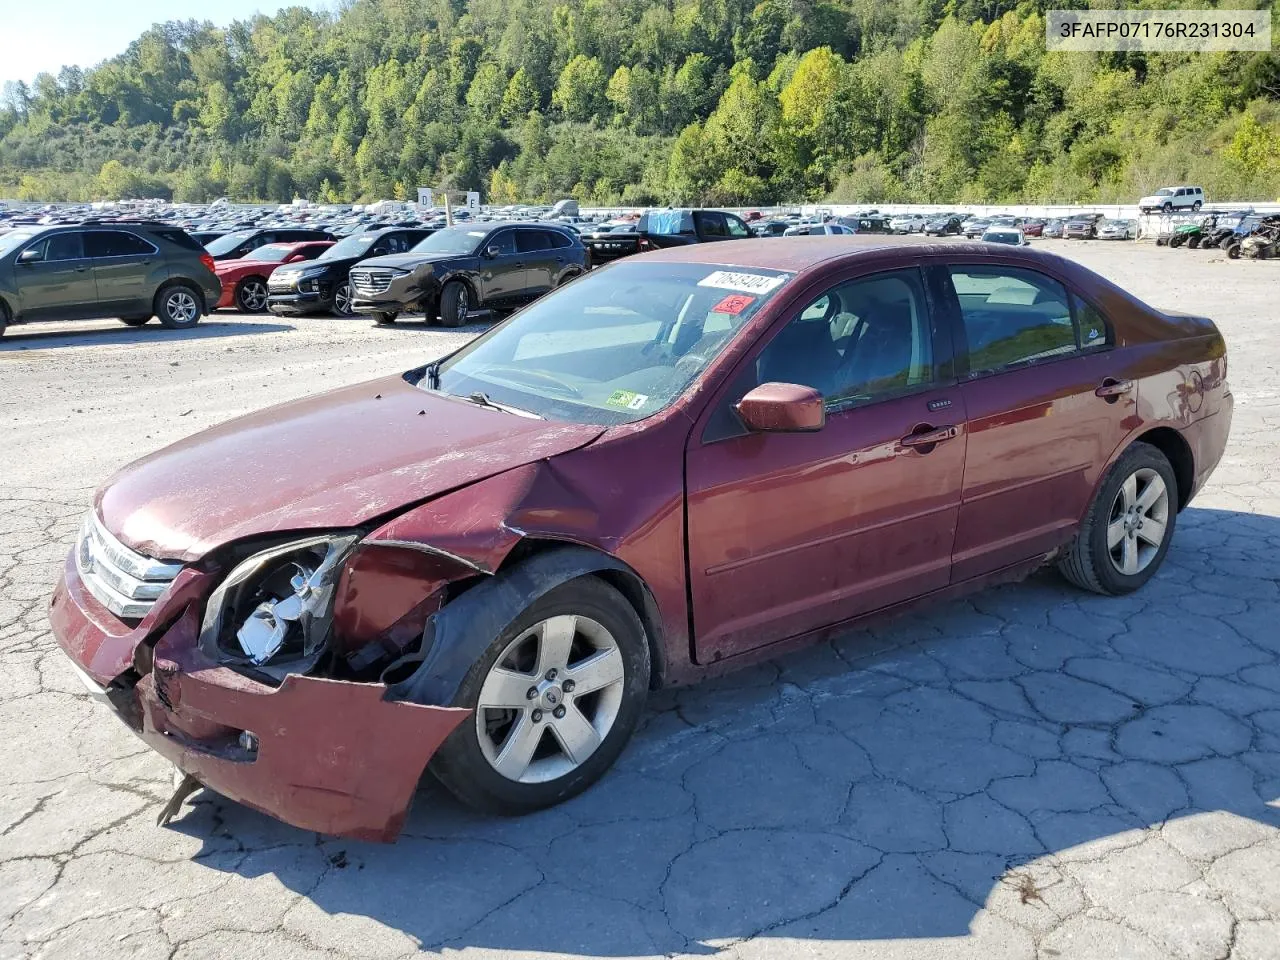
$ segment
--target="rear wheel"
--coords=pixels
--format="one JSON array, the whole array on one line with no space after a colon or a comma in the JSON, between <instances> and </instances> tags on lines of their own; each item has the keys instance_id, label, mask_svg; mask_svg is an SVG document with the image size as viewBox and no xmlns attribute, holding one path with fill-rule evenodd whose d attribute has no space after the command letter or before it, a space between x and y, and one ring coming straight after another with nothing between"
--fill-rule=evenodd
<instances>
[{"instance_id":1,"label":"rear wheel","mask_svg":"<svg viewBox=\"0 0 1280 960\"><path fill-rule=\"evenodd\" d=\"M1198 200L1193 203L1192 208L1193 211L1197 212L1201 209L1202 205L1201 201Z\"/></svg>"},{"instance_id":2,"label":"rear wheel","mask_svg":"<svg viewBox=\"0 0 1280 960\"><path fill-rule=\"evenodd\" d=\"M1169 246L1172 248L1176 248L1182 246L1186 241L1185 235L1179 234L1172 235L1169 240Z\"/></svg>"},{"instance_id":3,"label":"rear wheel","mask_svg":"<svg viewBox=\"0 0 1280 960\"><path fill-rule=\"evenodd\" d=\"M441 297L440 316L441 324L446 327L457 327L465 324L471 304L469 288L462 281L453 281L446 286Z\"/></svg>"},{"instance_id":4,"label":"rear wheel","mask_svg":"<svg viewBox=\"0 0 1280 960\"><path fill-rule=\"evenodd\" d=\"M1187 247L1190 249L1198 248L1201 244L1201 236L1190 236L1187 242Z\"/></svg>"},{"instance_id":5,"label":"rear wheel","mask_svg":"<svg viewBox=\"0 0 1280 960\"><path fill-rule=\"evenodd\" d=\"M452 705L473 709L475 715L458 727L433 758L432 771L455 795L470 805L496 813L517 814L556 804L586 789L606 771L624 747L642 713L649 681L650 661L643 627L629 603L613 588L590 575L564 584L534 601L490 646L470 668Z\"/></svg>"},{"instance_id":6,"label":"rear wheel","mask_svg":"<svg viewBox=\"0 0 1280 960\"><path fill-rule=\"evenodd\" d=\"M2 300L0 302L0 336L3 336L11 318L7 307Z\"/></svg>"},{"instance_id":7,"label":"rear wheel","mask_svg":"<svg viewBox=\"0 0 1280 960\"><path fill-rule=\"evenodd\" d=\"M156 296L154 311L163 326L170 329L186 329L194 326L199 322L201 315L201 301L199 292L193 287L183 282L163 288Z\"/></svg>"},{"instance_id":8,"label":"rear wheel","mask_svg":"<svg viewBox=\"0 0 1280 960\"><path fill-rule=\"evenodd\" d=\"M1166 555L1176 523L1178 489L1173 469L1161 450L1140 441L1128 449L1112 467L1101 485L1073 543L1059 562L1059 569L1068 580L1086 590L1109 595L1123 595L1138 589L1155 574Z\"/></svg>"},{"instance_id":9,"label":"rear wheel","mask_svg":"<svg viewBox=\"0 0 1280 960\"><path fill-rule=\"evenodd\" d=\"M242 313L261 313L266 307L268 300L268 290L266 282L262 277L247 277L240 281L236 288L235 295L235 303L238 310Z\"/></svg>"},{"instance_id":10,"label":"rear wheel","mask_svg":"<svg viewBox=\"0 0 1280 960\"><path fill-rule=\"evenodd\" d=\"M353 316L351 288L349 282L345 281L334 291L332 312L338 317L348 317Z\"/></svg>"}]
</instances>

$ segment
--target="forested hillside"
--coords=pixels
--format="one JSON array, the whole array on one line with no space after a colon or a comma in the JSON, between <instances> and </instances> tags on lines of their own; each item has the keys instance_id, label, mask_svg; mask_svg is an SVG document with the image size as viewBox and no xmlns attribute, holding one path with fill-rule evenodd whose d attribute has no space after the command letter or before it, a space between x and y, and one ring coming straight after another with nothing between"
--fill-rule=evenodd
<instances>
[{"instance_id":1,"label":"forested hillside","mask_svg":"<svg viewBox=\"0 0 1280 960\"><path fill-rule=\"evenodd\" d=\"M1202 182L1211 198L1274 199L1280 196L1280 62L1274 54L1045 54L1042 12L1054 4L984 0L350 0L335 14L296 8L222 29L194 21L155 26L117 57L90 71L70 69L7 88L0 110L0 196L46 200L171 195L178 200L288 200L296 196L342 201L410 196L419 184L481 189L488 203L573 196L593 203L832 201L1128 201L1163 182Z\"/></svg>"}]
</instances>

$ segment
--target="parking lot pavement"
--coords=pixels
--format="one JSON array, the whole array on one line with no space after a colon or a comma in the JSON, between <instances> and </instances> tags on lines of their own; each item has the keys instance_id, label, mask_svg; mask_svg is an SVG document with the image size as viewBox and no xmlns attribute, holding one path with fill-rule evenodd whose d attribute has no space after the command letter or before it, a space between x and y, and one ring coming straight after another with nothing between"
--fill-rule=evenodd
<instances>
[{"instance_id":1,"label":"parking lot pavement","mask_svg":"<svg viewBox=\"0 0 1280 960\"><path fill-rule=\"evenodd\" d=\"M602 784L560 808L518 819L484 819L426 785L399 844L384 847L317 838L202 793L164 830L154 820L171 787L168 769L85 695L50 638L44 611L56 570L95 486L117 466L212 423L278 401L418 364L470 333L374 328L364 321L219 317L186 334L97 323L20 328L0 340L0 761L0 957L402 957L425 949L470 957L637 956L882 958L1275 960L1280 954L1280 375L1280 264L1227 261L1216 253L1046 240L1156 304L1215 316L1228 339L1236 410L1231 445L1208 490L1181 516L1165 568L1139 595L1114 600L1078 593L1052 573L882 624L701 687L657 694L634 743Z\"/></svg>"}]
</instances>

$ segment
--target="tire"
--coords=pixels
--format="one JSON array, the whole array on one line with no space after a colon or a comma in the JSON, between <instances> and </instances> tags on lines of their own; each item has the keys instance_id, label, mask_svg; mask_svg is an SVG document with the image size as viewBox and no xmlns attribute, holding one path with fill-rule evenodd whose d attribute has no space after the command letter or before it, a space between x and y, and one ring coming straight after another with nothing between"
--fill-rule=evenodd
<instances>
[{"instance_id":1,"label":"tire","mask_svg":"<svg viewBox=\"0 0 1280 960\"><path fill-rule=\"evenodd\" d=\"M234 296L234 300L237 310L242 313L251 314L256 314L264 312L267 306L269 294L267 284L264 278L256 276L243 278L237 285Z\"/></svg>"},{"instance_id":2,"label":"tire","mask_svg":"<svg viewBox=\"0 0 1280 960\"><path fill-rule=\"evenodd\" d=\"M1187 247L1190 249L1195 249L1201 246L1201 237L1192 235L1187 242Z\"/></svg>"},{"instance_id":3,"label":"tire","mask_svg":"<svg viewBox=\"0 0 1280 960\"><path fill-rule=\"evenodd\" d=\"M334 291L332 306L332 313L336 316L345 318L353 316L351 289L349 281L343 281Z\"/></svg>"},{"instance_id":4,"label":"tire","mask_svg":"<svg viewBox=\"0 0 1280 960\"><path fill-rule=\"evenodd\" d=\"M466 321L466 316L470 306L470 291L466 284L460 281L453 281L446 285L441 296L440 307L440 319L442 326L452 328L463 325Z\"/></svg>"},{"instance_id":5,"label":"tire","mask_svg":"<svg viewBox=\"0 0 1280 960\"><path fill-rule=\"evenodd\" d=\"M390 325L394 323L399 315L399 311L388 311L373 314L374 321L378 325Z\"/></svg>"},{"instance_id":6,"label":"tire","mask_svg":"<svg viewBox=\"0 0 1280 960\"><path fill-rule=\"evenodd\" d=\"M154 304L154 313L164 327L171 329L189 329L200 322L202 297L197 288L185 283L176 283L163 288L157 293Z\"/></svg>"},{"instance_id":7,"label":"tire","mask_svg":"<svg viewBox=\"0 0 1280 960\"><path fill-rule=\"evenodd\" d=\"M1162 205L1161 209L1163 213L1167 214L1171 213L1173 208L1171 202L1166 202Z\"/></svg>"},{"instance_id":8,"label":"tire","mask_svg":"<svg viewBox=\"0 0 1280 960\"><path fill-rule=\"evenodd\" d=\"M1193 212L1197 212L1201 210L1202 205L1201 201L1197 201L1193 203L1192 208L1191 208Z\"/></svg>"},{"instance_id":9,"label":"tire","mask_svg":"<svg viewBox=\"0 0 1280 960\"><path fill-rule=\"evenodd\" d=\"M140 327L148 323L151 318L148 316L136 317L122 317L118 318L123 324L133 327Z\"/></svg>"},{"instance_id":10,"label":"tire","mask_svg":"<svg viewBox=\"0 0 1280 960\"><path fill-rule=\"evenodd\" d=\"M3 336L11 320L11 316L5 303L0 299L0 336Z\"/></svg>"},{"instance_id":11,"label":"tire","mask_svg":"<svg viewBox=\"0 0 1280 960\"><path fill-rule=\"evenodd\" d=\"M622 751L644 709L650 674L650 657L643 627L631 605L613 588L592 575L559 586L533 602L488 648L470 668L452 704L475 712L449 736L431 762L431 770L461 801L486 812L514 815L552 806L581 792L602 776ZM585 658L605 654L598 677L613 676L608 685L586 696L558 685L581 675ZM546 663L542 630L553 620L550 636L564 637L567 618L575 619L569 656L550 656L549 663L562 663L559 673L543 673ZM569 756L561 738L591 732L579 746L590 751L577 763ZM495 703L510 702L513 708L481 707L481 695L487 686ZM505 676L521 675L504 686L492 674L502 663ZM534 752L530 761L510 752L519 744ZM607 636L614 652L597 646ZM529 700L528 693L541 689L541 695ZM507 773L498 771L498 764L507 764ZM520 690L528 682L531 691Z\"/></svg>"},{"instance_id":12,"label":"tire","mask_svg":"<svg viewBox=\"0 0 1280 960\"><path fill-rule=\"evenodd\" d=\"M1241 244L1238 242L1229 242L1224 248L1226 254L1229 259L1239 259L1241 255Z\"/></svg>"},{"instance_id":13,"label":"tire","mask_svg":"<svg viewBox=\"0 0 1280 960\"><path fill-rule=\"evenodd\" d=\"M1170 248L1177 248L1183 245L1186 241L1186 236L1182 234L1175 234L1169 238L1169 244Z\"/></svg>"},{"instance_id":14,"label":"tire","mask_svg":"<svg viewBox=\"0 0 1280 960\"><path fill-rule=\"evenodd\" d=\"M1178 504L1178 487L1172 466L1162 452L1149 444L1138 442L1125 451L1107 473L1074 540L1058 563L1059 569L1068 580L1080 588L1105 595L1118 596L1136 591L1155 575L1164 560L1175 530ZM1134 503L1139 509L1149 496L1154 498L1141 513L1132 514L1125 508ZM1158 544L1151 543L1153 524L1161 524ZM1147 534L1142 533L1142 522L1146 523Z\"/></svg>"}]
</instances>

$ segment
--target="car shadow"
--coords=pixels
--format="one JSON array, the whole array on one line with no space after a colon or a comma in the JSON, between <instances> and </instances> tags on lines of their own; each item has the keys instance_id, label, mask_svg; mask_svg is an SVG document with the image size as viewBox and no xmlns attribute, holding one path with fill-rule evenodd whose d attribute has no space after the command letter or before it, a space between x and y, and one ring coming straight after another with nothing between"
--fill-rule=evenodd
<instances>
[{"instance_id":1,"label":"car shadow","mask_svg":"<svg viewBox=\"0 0 1280 960\"><path fill-rule=\"evenodd\" d=\"M82 329L61 330L57 323L10 326L0 338L0 353L33 350L55 349L103 344L161 343L253 335L295 330L292 325L276 320L238 320L234 322L206 318L194 327L182 330L172 330L161 327L155 320L142 327L130 327L109 320L108 325Z\"/></svg>"},{"instance_id":2,"label":"car shadow","mask_svg":"<svg viewBox=\"0 0 1280 960\"><path fill-rule=\"evenodd\" d=\"M712 954L722 944L751 938L856 941L968 937L1003 922L1009 930L1044 929L1087 902L1127 910L1115 889L1167 874L1176 889L1201 875L1191 867L1274 835L1280 820L1280 518L1191 507L1182 515L1165 567L1141 592L1122 599L1076 592L1052 572L845 634L832 641L699 686L655 694L643 724L614 770L592 790L558 807L520 818L489 818L464 809L436 784L425 781L399 843L381 846L306 834L207 793L170 826L201 841L198 862L248 878L270 875L303 897L286 918L305 937L335 951L357 936L373 950L486 948L575 955Z\"/></svg>"}]
</instances>

